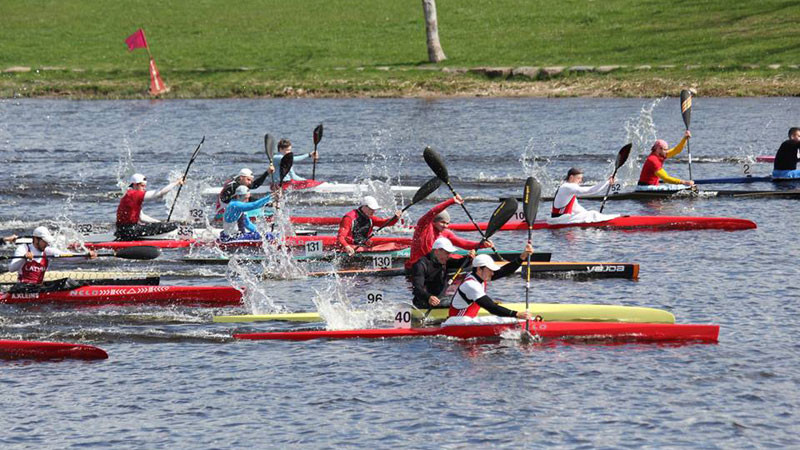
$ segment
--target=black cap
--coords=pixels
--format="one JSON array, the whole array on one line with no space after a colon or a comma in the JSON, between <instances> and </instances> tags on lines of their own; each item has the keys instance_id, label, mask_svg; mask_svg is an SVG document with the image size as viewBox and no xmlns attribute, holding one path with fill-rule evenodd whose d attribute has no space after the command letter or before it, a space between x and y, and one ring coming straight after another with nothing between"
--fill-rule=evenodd
<instances>
[{"instance_id":1,"label":"black cap","mask_svg":"<svg viewBox=\"0 0 800 450\"><path fill-rule=\"evenodd\" d=\"M571 167L573 168L570 168L565 179L566 180L571 176L572 176L585 173L582 171L584 170L575 167Z\"/></svg>"}]
</instances>

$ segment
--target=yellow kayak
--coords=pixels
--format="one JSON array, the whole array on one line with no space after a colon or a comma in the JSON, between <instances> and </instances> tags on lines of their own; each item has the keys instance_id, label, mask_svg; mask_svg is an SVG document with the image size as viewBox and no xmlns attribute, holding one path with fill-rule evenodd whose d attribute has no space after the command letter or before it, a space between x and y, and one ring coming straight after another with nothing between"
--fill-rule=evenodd
<instances>
[{"instance_id":1,"label":"yellow kayak","mask_svg":"<svg viewBox=\"0 0 800 450\"><path fill-rule=\"evenodd\" d=\"M643 323L675 323L675 316L670 312L654 308L613 305L537 303L531 303L529 309L534 316L539 315L546 321L572 322L579 321L618 322ZM282 313L259 315L241 315L213 316L213 322L230 323L268 321L316 322L323 321L318 312L301 312L297 313ZM428 320L441 321L447 317L448 309L433 309L428 316ZM525 310L525 303L500 303L504 307L517 311ZM427 311L415 309L411 315L416 319L422 319ZM479 315L490 315L487 311L481 309Z\"/></svg>"}]
</instances>

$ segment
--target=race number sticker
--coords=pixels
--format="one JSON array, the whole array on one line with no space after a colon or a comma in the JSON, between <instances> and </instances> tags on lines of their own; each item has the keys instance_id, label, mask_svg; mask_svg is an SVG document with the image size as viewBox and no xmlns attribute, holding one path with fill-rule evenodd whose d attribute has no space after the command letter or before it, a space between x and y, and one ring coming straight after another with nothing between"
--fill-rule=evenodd
<instances>
[{"instance_id":1,"label":"race number sticker","mask_svg":"<svg viewBox=\"0 0 800 450\"><path fill-rule=\"evenodd\" d=\"M394 318L394 328L401 328L406 329L411 328L411 324L412 316L411 311L407 309L401 309L396 312Z\"/></svg>"},{"instance_id":2,"label":"race number sticker","mask_svg":"<svg viewBox=\"0 0 800 450\"><path fill-rule=\"evenodd\" d=\"M368 304L372 304L379 303L383 301L383 294L381 291L371 290L366 292L366 300Z\"/></svg>"},{"instance_id":3,"label":"race number sticker","mask_svg":"<svg viewBox=\"0 0 800 450\"><path fill-rule=\"evenodd\" d=\"M373 256L373 269L386 269L392 267L392 257L389 255L383 255L379 256Z\"/></svg>"},{"instance_id":4,"label":"race number sticker","mask_svg":"<svg viewBox=\"0 0 800 450\"><path fill-rule=\"evenodd\" d=\"M177 233L178 237L185 239L191 239L193 236L193 231L192 227L183 225L182 225L178 227Z\"/></svg>"},{"instance_id":5,"label":"race number sticker","mask_svg":"<svg viewBox=\"0 0 800 450\"><path fill-rule=\"evenodd\" d=\"M322 241L307 241L305 244L305 255L310 257L321 256L323 252L323 245Z\"/></svg>"}]
</instances>

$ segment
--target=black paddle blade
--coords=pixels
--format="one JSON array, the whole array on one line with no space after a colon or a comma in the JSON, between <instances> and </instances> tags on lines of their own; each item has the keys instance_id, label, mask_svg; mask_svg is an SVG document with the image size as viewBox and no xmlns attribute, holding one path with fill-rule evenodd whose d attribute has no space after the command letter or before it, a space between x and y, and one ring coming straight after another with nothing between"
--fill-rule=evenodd
<instances>
[{"instance_id":1,"label":"black paddle blade","mask_svg":"<svg viewBox=\"0 0 800 450\"><path fill-rule=\"evenodd\" d=\"M270 163L272 162L275 151L275 142L273 137L269 134L265 134L264 139L265 147L265 151Z\"/></svg>"},{"instance_id":2,"label":"black paddle blade","mask_svg":"<svg viewBox=\"0 0 800 450\"><path fill-rule=\"evenodd\" d=\"M290 171L293 165L294 156L293 153L288 153L282 157L280 164L280 179L282 183L286 176Z\"/></svg>"},{"instance_id":3,"label":"black paddle blade","mask_svg":"<svg viewBox=\"0 0 800 450\"><path fill-rule=\"evenodd\" d=\"M495 233L512 217L516 214L518 207L517 199L512 197L503 200L493 213L486 228L485 236L487 239Z\"/></svg>"},{"instance_id":4,"label":"black paddle blade","mask_svg":"<svg viewBox=\"0 0 800 450\"><path fill-rule=\"evenodd\" d=\"M321 141L323 134L323 124L320 123L314 130L313 133L313 139L314 145L316 145Z\"/></svg>"},{"instance_id":5,"label":"black paddle blade","mask_svg":"<svg viewBox=\"0 0 800 450\"><path fill-rule=\"evenodd\" d=\"M433 177L430 179L419 188L413 197L412 204L415 204L421 201L437 190L441 185L441 180L437 177Z\"/></svg>"},{"instance_id":6,"label":"black paddle blade","mask_svg":"<svg viewBox=\"0 0 800 450\"><path fill-rule=\"evenodd\" d=\"M538 206L541 195L541 186L537 180L533 177L528 177L524 186L523 199L523 210L526 223L529 228L533 226L538 210Z\"/></svg>"},{"instance_id":7,"label":"black paddle blade","mask_svg":"<svg viewBox=\"0 0 800 450\"><path fill-rule=\"evenodd\" d=\"M615 171L624 165L628 158L630 154L632 147L632 142L624 146L620 149L616 160L615 167Z\"/></svg>"},{"instance_id":8,"label":"black paddle blade","mask_svg":"<svg viewBox=\"0 0 800 450\"><path fill-rule=\"evenodd\" d=\"M687 129L689 128L691 119L692 93L688 90L681 90L681 110L684 123Z\"/></svg>"},{"instance_id":9,"label":"black paddle blade","mask_svg":"<svg viewBox=\"0 0 800 450\"><path fill-rule=\"evenodd\" d=\"M124 259L143 260L151 260L156 258L161 255L161 249L153 246L133 246L131 247L123 248L116 251L114 255L115 257Z\"/></svg>"},{"instance_id":10,"label":"black paddle blade","mask_svg":"<svg viewBox=\"0 0 800 450\"><path fill-rule=\"evenodd\" d=\"M426 163L438 178L445 183L449 183L449 175L443 159L437 152L430 147L426 147L423 153L423 157Z\"/></svg>"}]
</instances>

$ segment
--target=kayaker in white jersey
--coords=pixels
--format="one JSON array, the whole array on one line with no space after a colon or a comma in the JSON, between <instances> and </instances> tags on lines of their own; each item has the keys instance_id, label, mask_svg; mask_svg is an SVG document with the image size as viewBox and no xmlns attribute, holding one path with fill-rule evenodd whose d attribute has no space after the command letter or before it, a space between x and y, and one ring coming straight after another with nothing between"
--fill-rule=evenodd
<instances>
[{"instance_id":1,"label":"kayaker in white jersey","mask_svg":"<svg viewBox=\"0 0 800 450\"><path fill-rule=\"evenodd\" d=\"M49 257L58 256L69 252L52 246L55 239L46 227L42 226L33 229L32 243L19 245L15 251L14 258L7 269L11 272L18 272L18 282L9 289L9 293L24 293L41 292L70 289L81 285L69 285L70 279L66 278L45 283L45 274L49 265ZM93 259L97 257L97 252L91 250L88 257Z\"/></svg>"},{"instance_id":2,"label":"kayaker in white jersey","mask_svg":"<svg viewBox=\"0 0 800 450\"><path fill-rule=\"evenodd\" d=\"M501 278L514 273L533 251L532 245L528 243L522 253L514 260L501 267L496 264L490 255L484 254L476 256L472 263L473 270L465 278L453 297L449 310L449 317L442 326L474 323L481 308L496 316L518 319L531 319L531 314L526 311L513 311L498 304L487 295L486 290L488 282L495 278Z\"/></svg>"},{"instance_id":3,"label":"kayaker in white jersey","mask_svg":"<svg viewBox=\"0 0 800 450\"><path fill-rule=\"evenodd\" d=\"M569 170L564 182L557 190L552 205L551 216L547 222L553 224L575 223L596 222L610 220L620 215L609 215L587 210L578 203L578 197L583 196L597 195L604 192L610 184L614 183L615 179L612 175L605 183L592 186L581 186L583 179L583 170L574 167Z\"/></svg>"}]
</instances>

